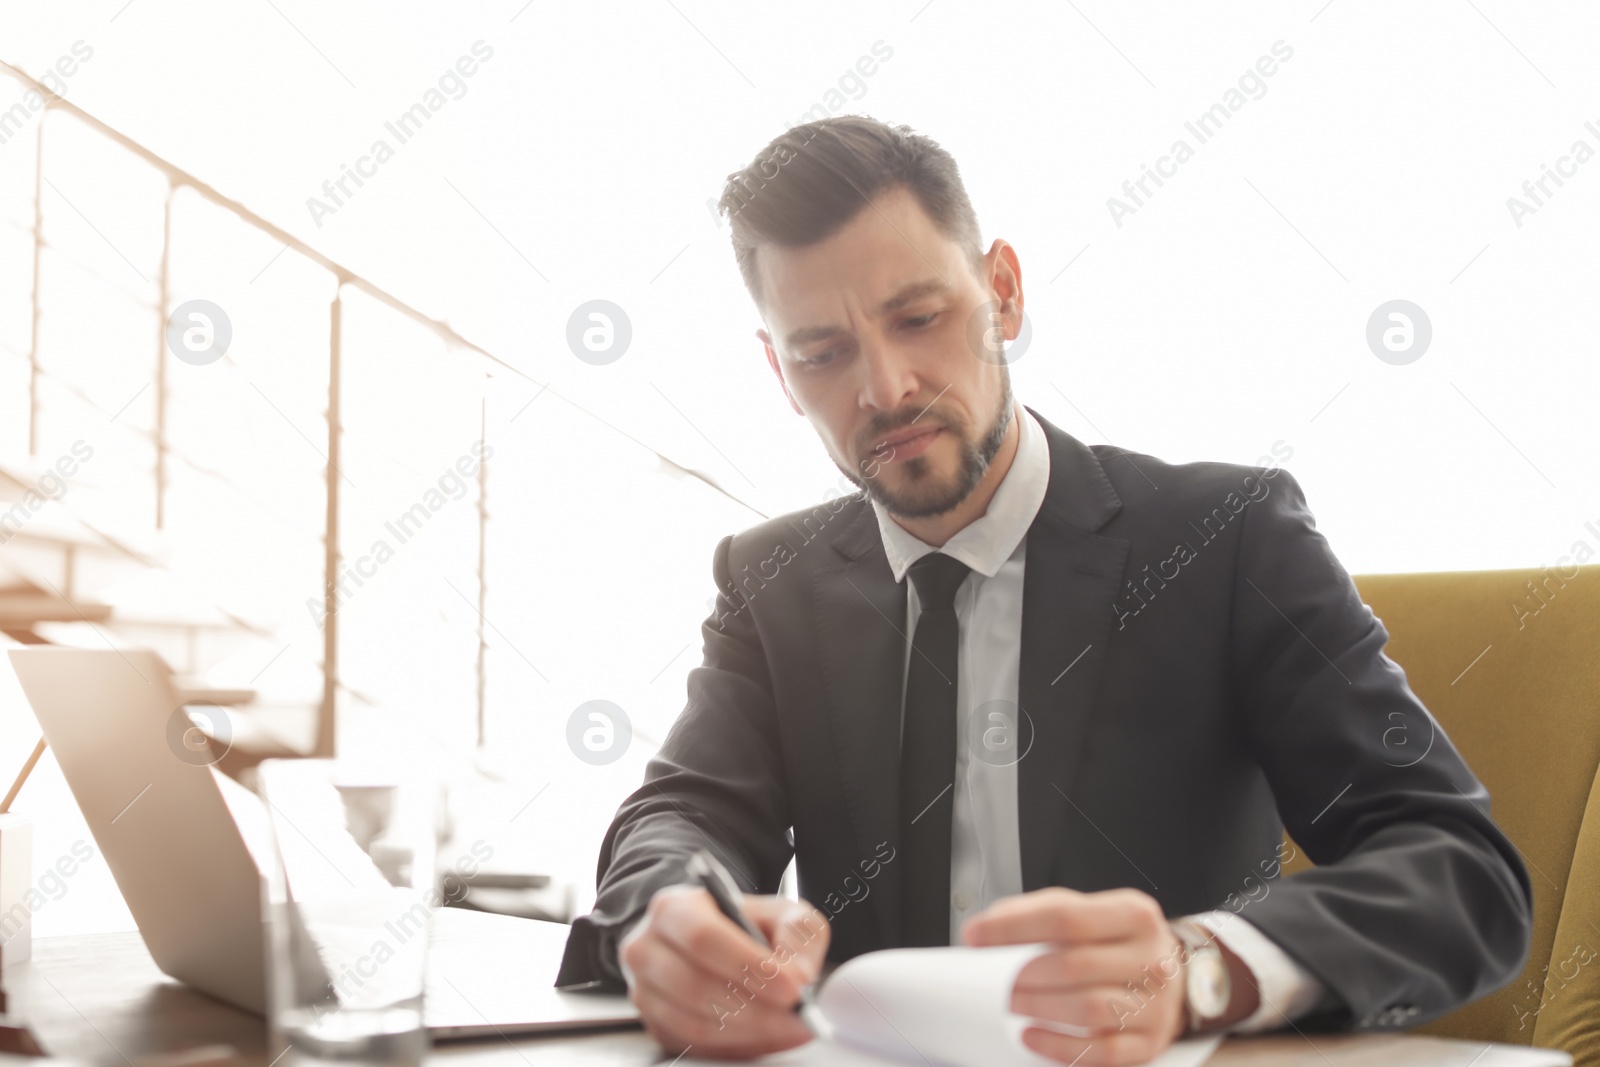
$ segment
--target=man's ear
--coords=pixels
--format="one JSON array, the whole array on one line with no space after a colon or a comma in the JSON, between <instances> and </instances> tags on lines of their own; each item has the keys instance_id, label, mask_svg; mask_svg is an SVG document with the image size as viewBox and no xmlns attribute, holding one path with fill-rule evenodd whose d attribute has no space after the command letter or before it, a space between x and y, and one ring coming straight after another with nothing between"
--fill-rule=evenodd
<instances>
[{"instance_id":1,"label":"man's ear","mask_svg":"<svg viewBox=\"0 0 1600 1067\"><path fill-rule=\"evenodd\" d=\"M777 378L784 393L795 413L804 416L804 412L795 400L782 373L776 353L771 343L770 335L763 329L758 329L755 334L762 343L769 366Z\"/></svg>"},{"instance_id":2,"label":"man's ear","mask_svg":"<svg viewBox=\"0 0 1600 1067\"><path fill-rule=\"evenodd\" d=\"M1006 340L1015 340L1020 333L1024 306L1020 263L1014 247L1003 239L996 238L985 260L992 263L989 285L997 297Z\"/></svg>"}]
</instances>

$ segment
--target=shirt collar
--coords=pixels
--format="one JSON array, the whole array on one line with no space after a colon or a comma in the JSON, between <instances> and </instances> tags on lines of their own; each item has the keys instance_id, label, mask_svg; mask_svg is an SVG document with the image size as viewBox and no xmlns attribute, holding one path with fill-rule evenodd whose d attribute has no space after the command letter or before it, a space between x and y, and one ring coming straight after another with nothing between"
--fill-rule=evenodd
<instances>
[{"instance_id":1,"label":"shirt collar","mask_svg":"<svg viewBox=\"0 0 1600 1067\"><path fill-rule=\"evenodd\" d=\"M909 566L928 552L941 551L987 577L993 577L1022 541L1045 498L1049 480L1049 449L1042 429L1030 411L1018 404L1019 442L1013 461L982 516L965 526L940 548L927 544L900 526L876 499L870 500L877 518L885 551L896 582L902 581Z\"/></svg>"}]
</instances>

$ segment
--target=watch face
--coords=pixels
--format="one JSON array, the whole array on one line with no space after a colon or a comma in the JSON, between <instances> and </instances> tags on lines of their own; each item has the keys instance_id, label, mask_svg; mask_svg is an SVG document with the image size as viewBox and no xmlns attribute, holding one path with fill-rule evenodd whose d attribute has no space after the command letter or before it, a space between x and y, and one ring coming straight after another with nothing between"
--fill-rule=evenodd
<instances>
[{"instance_id":1,"label":"watch face","mask_svg":"<svg viewBox=\"0 0 1600 1067\"><path fill-rule=\"evenodd\" d=\"M1186 990L1191 1007L1200 1018L1211 1019L1219 1017L1225 1012L1230 996L1230 980L1226 965L1216 947L1209 947L1193 953L1188 962L1188 972Z\"/></svg>"}]
</instances>

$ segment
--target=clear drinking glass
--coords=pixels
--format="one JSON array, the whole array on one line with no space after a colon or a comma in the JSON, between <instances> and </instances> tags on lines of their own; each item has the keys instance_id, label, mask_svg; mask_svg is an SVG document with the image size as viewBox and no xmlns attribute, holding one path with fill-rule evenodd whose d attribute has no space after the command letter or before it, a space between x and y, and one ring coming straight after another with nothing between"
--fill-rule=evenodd
<instances>
[{"instance_id":1,"label":"clear drinking glass","mask_svg":"<svg viewBox=\"0 0 1600 1067\"><path fill-rule=\"evenodd\" d=\"M427 781L374 778L336 760L269 760L259 766L259 789L267 804L275 855L265 887L269 1018L274 1056L289 1051L285 1066L339 1063L413 1067L421 1063L428 1041L422 1017L431 916L443 901L436 885L437 786Z\"/></svg>"}]
</instances>

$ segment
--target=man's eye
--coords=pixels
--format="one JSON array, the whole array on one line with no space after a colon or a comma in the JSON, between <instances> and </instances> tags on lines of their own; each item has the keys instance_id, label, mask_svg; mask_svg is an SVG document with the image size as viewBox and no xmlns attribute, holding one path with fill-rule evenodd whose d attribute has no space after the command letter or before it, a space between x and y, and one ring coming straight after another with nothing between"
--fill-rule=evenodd
<instances>
[{"instance_id":1,"label":"man's eye","mask_svg":"<svg viewBox=\"0 0 1600 1067\"><path fill-rule=\"evenodd\" d=\"M832 359L837 352L837 349L830 349L809 357L803 358L798 362L805 366L819 366L824 365Z\"/></svg>"},{"instance_id":2,"label":"man's eye","mask_svg":"<svg viewBox=\"0 0 1600 1067\"><path fill-rule=\"evenodd\" d=\"M938 315L938 313L929 313L924 315L918 316L904 320L904 324L912 328L920 328L930 324Z\"/></svg>"}]
</instances>

